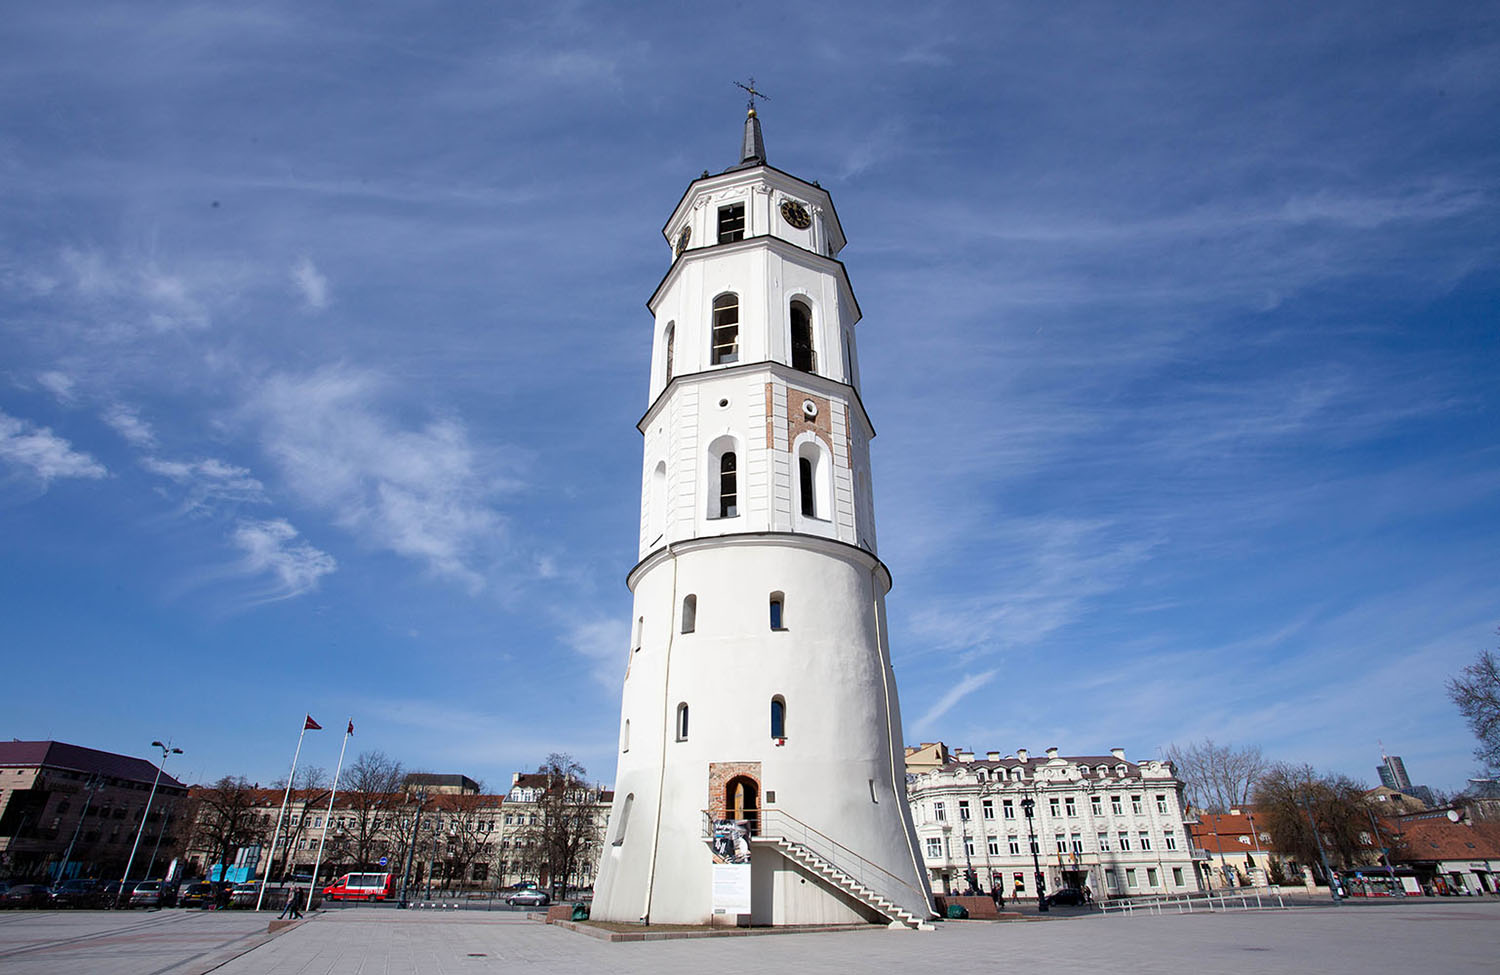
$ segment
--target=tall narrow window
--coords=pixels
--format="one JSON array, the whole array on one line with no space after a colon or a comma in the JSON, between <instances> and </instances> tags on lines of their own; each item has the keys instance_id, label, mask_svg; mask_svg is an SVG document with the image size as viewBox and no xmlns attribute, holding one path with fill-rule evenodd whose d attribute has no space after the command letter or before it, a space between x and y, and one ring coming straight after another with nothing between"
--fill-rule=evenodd
<instances>
[{"instance_id":1,"label":"tall narrow window","mask_svg":"<svg viewBox=\"0 0 1500 975\"><path fill-rule=\"evenodd\" d=\"M664 382L669 384L672 380L674 373L675 323L669 322L665 335L665 375Z\"/></svg>"},{"instance_id":2,"label":"tall narrow window","mask_svg":"<svg viewBox=\"0 0 1500 975\"><path fill-rule=\"evenodd\" d=\"M676 715L676 741L686 741L688 737L689 719L689 709L687 703L679 703Z\"/></svg>"},{"instance_id":3,"label":"tall narrow window","mask_svg":"<svg viewBox=\"0 0 1500 975\"><path fill-rule=\"evenodd\" d=\"M664 461L660 461L652 471L648 517L650 541L652 545L663 536L665 529L667 492L666 487L666 466Z\"/></svg>"},{"instance_id":4,"label":"tall narrow window","mask_svg":"<svg viewBox=\"0 0 1500 975\"><path fill-rule=\"evenodd\" d=\"M844 381L849 384L853 385L852 357L850 341L850 337L848 331L843 331L842 346L844 365Z\"/></svg>"},{"instance_id":5,"label":"tall narrow window","mask_svg":"<svg viewBox=\"0 0 1500 975\"><path fill-rule=\"evenodd\" d=\"M796 448L798 471L798 503L801 516L827 520L831 519L832 469L831 459L826 449L815 436L809 436L798 441Z\"/></svg>"},{"instance_id":6,"label":"tall narrow window","mask_svg":"<svg viewBox=\"0 0 1500 975\"><path fill-rule=\"evenodd\" d=\"M630 723L629 719L625 719L622 734L622 743L621 752L628 752L630 745Z\"/></svg>"},{"instance_id":7,"label":"tall narrow window","mask_svg":"<svg viewBox=\"0 0 1500 975\"><path fill-rule=\"evenodd\" d=\"M738 337L739 308L737 294L724 294L714 299L712 314L712 353L711 360L713 364L729 364L739 360Z\"/></svg>"},{"instance_id":8,"label":"tall narrow window","mask_svg":"<svg viewBox=\"0 0 1500 975\"><path fill-rule=\"evenodd\" d=\"M770 736L774 739L786 739L786 707L784 699L779 696L771 698Z\"/></svg>"},{"instance_id":9,"label":"tall narrow window","mask_svg":"<svg viewBox=\"0 0 1500 975\"><path fill-rule=\"evenodd\" d=\"M813 462L808 456L798 458L799 472L800 501L801 513L805 516L815 516L816 508L815 484Z\"/></svg>"},{"instance_id":10,"label":"tall narrow window","mask_svg":"<svg viewBox=\"0 0 1500 975\"><path fill-rule=\"evenodd\" d=\"M616 829L616 836L611 844L617 847L623 845L635 795L631 792L625 798L621 806Z\"/></svg>"},{"instance_id":11,"label":"tall narrow window","mask_svg":"<svg viewBox=\"0 0 1500 975\"><path fill-rule=\"evenodd\" d=\"M771 593L769 603L770 629L775 630L784 630L784 594L780 591Z\"/></svg>"},{"instance_id":12,"label":"tall narrow window","mask_svg":"<svg viewBox=\"0 0 1500 975\"><path fill-rule=\"evenodd\" d=\"M737 241L744 239L745 221L745 205L740 203L719 207L718 214L718 243L725 243Z\"/></svg>"},{"instance_id":13,"label":"tall narrow window","mask_svg":"<svg viewBox=\"0 0 1500 975\"><path fill-rule=\"evenodd\" d=\"M632 645L632 650L639 650L642 644L644 621L644 617L642 616L636 620L635 630Z\"/></svg>"},{"instance_id":14,"label":"tall narrow window","mask_svg":"<svg viewBox=\"0 0 1500 975\"><path fill-rule=\"evenodd\" d=\"M696 594L689 594L683 599L682 610L681 632L685 634L694 632L696 619Z\"/></svg>"},{"instance_id":15,"label":"tall narrow window","mask_svg":"<svg viewBox=\"0 0 1500 975\"><path fill-rule=\"evenodd\" d=\"M793 301L790 305L791 358L793 368L807 372L816 372L816 361L813 343L811 315L809 307L803 302Z\"/></svg>"},{"instance_id":16,"label":"tall narrow window","mask_svg":"<svg viewBox=\"0 0 1500 975\"><path fill-rule=\"evenodd\" d=\"M737 517L737 456L732 450L724 453L720 459L719 484L719 518Z\"/></svg>"}]
</instances>

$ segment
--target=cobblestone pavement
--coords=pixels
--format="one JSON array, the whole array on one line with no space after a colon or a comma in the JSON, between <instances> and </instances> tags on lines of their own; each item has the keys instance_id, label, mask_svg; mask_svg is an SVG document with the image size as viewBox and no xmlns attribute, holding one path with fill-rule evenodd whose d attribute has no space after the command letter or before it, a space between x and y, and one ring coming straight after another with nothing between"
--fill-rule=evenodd
<instances>
[{"instance_id":1,"label":"cobblestone pavement","mask_svg":"<svg viewBox=\"0 0 1500 975\"><path fill-rule=\"evenodd\" d=\"M0 913L0 974L9 975L198 975L266 940L268 916L246 911L163 910L159 911L21 911Z\"/></svg>"},{"instance_id":2,"label":"cobblestone pavement","mask_svg":"<svg viewBox=\"0 0 1500 975\"><path fill-rule=\"evenodd\" d=\"M28 912L0 916L0 971L7 975L187 975L212 971L216 975L487 975L504 972L592 972L700 975L746 969L818 973L1029 970L1096 975L1234 973L1276 975L1308 971L1323 973L1495 972L1500 969L1500 902L1440 900L1331 909L1151 916L1086 916L1006 923L946 922L930 933L882 930L611 944L511 914L400 912L358 908L320 914L270 940L264 936L268 914L166 911L147 914Z\"/></svg>"},{"instance_id":3,"label":"cobblestone pavement","mask_svg":"<svg viewBox=\"0 0 1500 975\"><path fill-rule=\"evenodd\" d=\"M397 975L592 972L700 975L754 969L775 972L856 973L915 971L1038 971L1120 975L1136 973L1360 973L1431 971L1494 973L1500 966L1500 902L1434 901L1416 905L1134 917L1089 915L1070 919L1002 923L946 922L930 933L876 929L834 933L611 944L510 915L392 915L381 911L348 911L322 915L219 968L214 975Z\"/></svg>"}]
</instances>

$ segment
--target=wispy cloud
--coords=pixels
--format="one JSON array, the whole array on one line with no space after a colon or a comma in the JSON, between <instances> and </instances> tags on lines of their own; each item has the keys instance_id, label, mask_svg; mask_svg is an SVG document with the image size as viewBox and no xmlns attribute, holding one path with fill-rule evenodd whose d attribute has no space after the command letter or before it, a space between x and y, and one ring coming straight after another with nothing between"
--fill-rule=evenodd
<instances>
[{"instance_id":1,"label":"wispy cloud","mask_svg":"<svg viewBox=\"0 0 1500 975\"><path fill-rule=\"evenodd\" d=\"M70 405L76 401L76 383L73 377L60 371L50 370L39 374L37 378L38 383L64 405Z\"/></svg>"},{"instance_id":2,"label":"wispy cloud","mask_svg":"<svg viewBox=\"0 0 1500 975\"><path fill-rule=\"evenodd\" d=\"M293 268L291 274L293 283L308 308L316 311L326 308L329 300L328 285L327 279L308 258L304 257Z\"/></svg>"},{"instance_id":3,"label":"wispy cloud","mask_svg":"<svg viewBox=\"0 0 1500 975\"><path fill-rule=\"evenodd\" d=\"M142 467L187 489L187 510L198 510L218 502L239 503L261 503L267 500L263 484L247 469L213 458L190 461L169 460L157 457L146 457L141 460Z\"/></svg>"},{"instance_id":4,"label":"wispy cloud","mask_svg":"<svg viewBox=\"0 0 1500 975\"><path fill-rule=\"evenodd\" d=\"M257 601L273 601L295 597L315 588L322 577L334 572L337 566L333 557L300 539L297 530L283 518L274 520L242 522L233 533L232 542L244 552L239 566L246 574L258 576L270 575L271 585L258 594Z\"/></svg>"},{"instance_id":5,"label":"wispy cloud","mask_svg":"<svg viewBox=\"0 0 1500 975\"><path fill-rule=\"evenodd\" d=\"M416 427L403 425L381 407L383 384L375 374L344 367L331 367L306 375L279 374L267 380L250 409L262 426L262 446L280 470L288 486L306 502L321 509L371 547L387 549L425 564L438 575L457 579L474 591L484 585L487 563L504 532L504 518L490 505L491 496L512 484L490 468L456 419L437 419Z\"/></svg>"},{"instance_id":6,"label":"wispy cloud","mask_svg":"<svg viewBox=\"0 0 1500 975\"><path fill-rule=\"evenodd\" d=\"M627 620L611 619L572 620L562 621L564 643L591 663L593 676L603 685L612 689L618 687L623 671L625 654L629 652L630 627Z\"/></svg>"},{"instance_id":7,"label":"wispy cloud","mask_svg":"<svg viewBox=\"0 0 1500 975\"><path fill-rule=\"evenodd\" d=\"M47 484L58 478L98 479L108 475L105 466L88 454L74 449L69 441L53 433L50 429L0 412L0 458Z\"/></svg>"},{"instance_id":8,"label":"wispy cloud","mask_svg":"<svg viewBox=\"0 0 1500 975\"><path fill-rule=\"evenodd\" d=\"M976 674L964 674L913 726L913 732L918 735L924 735L933 728L938 721L967 696L989 684L998 673L998 669L994 669Z\"/></svg>"},{"instance_id":9,"label":"wispy cloud","mask_svg":"<svg viewBox=\"0 0 1500 975\"><path fill-rule=\"evenodd\" d=\"M135 409L123 404L115 403L106 408L101 416L104 421L131 445L141 449L149 449L155 446L157 442L154 432L149 424L140 418Z\"/></svg>"}]
</instances>

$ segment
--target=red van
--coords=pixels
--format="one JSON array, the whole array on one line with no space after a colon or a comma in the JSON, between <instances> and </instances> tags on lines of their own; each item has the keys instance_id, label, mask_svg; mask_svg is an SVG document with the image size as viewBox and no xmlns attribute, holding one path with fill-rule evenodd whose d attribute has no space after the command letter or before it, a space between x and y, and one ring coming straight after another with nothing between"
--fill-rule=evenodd
<instances>
[{"instance_id":1,"label":"red van","mask_svg":"<svg viewBox=\"0 0 1500 975\"><path fill-rule=\"evenodd\" d=\"M323 889L323 897L333 900L363 900L372 901L389 899L392 895L392 873L350 873L342 876Z\"/></svg>"}]
</instances>

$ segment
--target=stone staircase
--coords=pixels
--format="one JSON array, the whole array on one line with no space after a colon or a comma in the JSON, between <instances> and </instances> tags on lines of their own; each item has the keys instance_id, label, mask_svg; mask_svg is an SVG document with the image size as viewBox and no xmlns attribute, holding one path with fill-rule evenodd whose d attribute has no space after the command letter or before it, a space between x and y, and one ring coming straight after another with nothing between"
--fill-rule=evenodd
<instances>
[{"instance_id":1,"label":"stone staircase","mask_svg":"<svg viewBox=\"0 0 1500 975\"><path fill-rule=\"evenodd\" d=\"M774 847L786 858L801 865L828 885L878 912L889 920L889 926L919 930L933 930L933 926L924 918L920 918L867 887L826 860L807 846L782 837L757 838L757 843Z\"/></svg>"}]
</instances>

